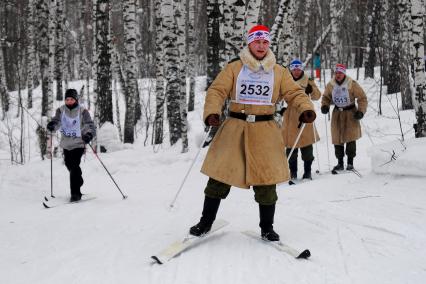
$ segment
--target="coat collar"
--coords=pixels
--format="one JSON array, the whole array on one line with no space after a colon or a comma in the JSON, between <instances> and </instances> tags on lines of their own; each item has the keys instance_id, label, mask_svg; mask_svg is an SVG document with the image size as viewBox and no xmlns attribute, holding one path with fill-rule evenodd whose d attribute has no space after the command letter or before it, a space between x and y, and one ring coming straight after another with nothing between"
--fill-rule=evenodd
<instances>
[{"instance_id":1,"label":"coat collar","mask_svg":"<svg viewBox=\"0 0 426 284\"><path fill-rule=\"evenodd\" d=\"M243 64L248 66L249 69L255 72L259 71L262 68L267 72L271 71L275 65L276 64L276 60L275 56L271 50L269 49L265 57L261 60L256 59L250 52L248 47L246 47L240 52L239 56Z\"/></svg>"}]
</instances>

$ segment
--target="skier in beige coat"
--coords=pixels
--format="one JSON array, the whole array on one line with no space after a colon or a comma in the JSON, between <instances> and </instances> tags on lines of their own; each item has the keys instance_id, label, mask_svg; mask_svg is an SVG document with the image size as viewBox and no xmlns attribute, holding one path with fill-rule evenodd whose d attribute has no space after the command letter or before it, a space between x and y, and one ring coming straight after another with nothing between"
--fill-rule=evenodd
<instances>
[{"instance_id":1,"label":"skier in beige coat","mask_svg":"<svg viewBox=\"0 0 426 284\"><path fill-rule=\"evenodd\" d=\"M328 114L330 105L334 104L331 122L331 128L332 142L335 148L335 155L338 160L338 164L333 168L333 172L344 170L344 158L345 152L347 157L347 170L354 170L353 161L356 154L356 140L361 137L361 128L360 121L366 112L368 103L365 93L359 84L353 79L346 75L346 67L342 64L336 64L334 77L327 85L322 97L321 108L321 113Z\"/></svg>"},{"instance_id":2,"label":"skier in beige coat","mask_svg":"<svg viewBox=\"0 0 426 284\"><path fill-rule=\"evenodd\" d=\"M302 131L301 135L296 145L295 143L300 130L297 111L292 108L287 107L282 109L281 112L283 119L282 133L284 142L286 149L286 155L289 155L294 144L295 148L289 160L289 164L291 179L297 179L298 161L298 149L300 149L301 155L304 162L304 170L303 179L312 179L311 170L311 166L314 159L313 150L313 144L317 141L319 141L319 136L315 128L313 123L308 123ZM319 100L321 93L314 81L305 74L303 70L303 64L299 59L295 59L290 62L289 68L294 81L300 85L308 96L313 100Z\"/></svg>"},{"instance_id":3,"label":"skier in beige coat","mask_svg":"<svg viewBox=\"0 0 426 284\"><path fill-rule=\"evenodd\" d=\"M313 105L301 87L294 82L288 70L277 64L273 53L269 48L270 37L268 27L259 25L254 27L249 31L247 39L248 47L241 51L239 59L229 63L218 75L208 90L204 108L204 120L207 126L221 126L213 140L201 170L205 174L210 177L206 187L204 205L200 222L190 228L190 234L199 236L209 231L216 216L221 200L226 198L232 186L243 188L253 187L255 198L259 205L261 234L263 238L273 241L279 240L279 236L273 229L273 220L277 198L276 189L276 184L287 181L289 177L283 142L279 127L273 118L276 102L283 99L298 113L298 120L306 123L313 122L316 116ZM229 117L220 125L219 117L226 98L231 98Z\"/></svg>"}]
</instances>

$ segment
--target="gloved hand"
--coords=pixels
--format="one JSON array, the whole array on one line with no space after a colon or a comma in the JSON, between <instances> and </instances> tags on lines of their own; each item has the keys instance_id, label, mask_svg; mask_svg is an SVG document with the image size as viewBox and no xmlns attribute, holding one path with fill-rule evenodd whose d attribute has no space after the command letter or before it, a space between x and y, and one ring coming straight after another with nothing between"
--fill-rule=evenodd
<instances>
[{"instance_id":1,"label":"gloved hand","mask_svg":"<svg viewBox=\"0 0 426 284\"><path fill-rule=\"evenodd\" d=\"M325 105L321 106L321 111L323 114L327 114L329 111L329 106L328 105Z\"/></svg>"},{"instance_id":2,"label":"gloved hand","mask_svg":"<svg viewBox=\"0 0 426 284\"><path fill-rule=\"evenodd\" d=\"M303 111L299 118L299 121L303 123L311 123L315 120L316 116L316 114L315 112L311 110Z\"/></svg>"},{"instance_id":3,"label":"gloved hand","mask_svg":"<svg viewBox=\"0 0 426 284\"><path fill-rule=\"evenodd\" d=\"M220 119L218 114L210 114L206 119L206 125L211 126L217 127L220 126Z\"/></svg>"},{"instance_id":4,"label":"gloved hand","mask_svg":"<svg viewBox=\"0 0 426 284\"><path fill-rule=\"evenodd\" d=\"M285 107L283 107L279 112L282 117L287 108Z\"/></svg>"},{"instance_id":5,"label":"gloved hand","mask_svg":"<svg viewBox=\"0 0 426 284\"><path fill-rule=\"evenodd\" d=\"M93 136L90 132L88 133L87 133L83 135L81 136L83 137L81 137L83 141L87 144L90 143L91 139L92 141Z\"/></svg>"},{"instance_id":6,"label":"gloved hand","mask_svg":"<svg viewBox=\"0 0 426 284\"><path fill-rule=\"evenodd\" d=\"M48 128L46 129L52 132L54 131L56 124L56 122L55 121L51 121L47 124L46 128Z\"/></svg>"},{"instance_id":7,"label":"gloved hand","mask_svg":"<svg viewBox=\"0 0 426 284\"><path fill-rule=\"evenodd\" d=\"M356 111L353 116L355 118L353 119L360 120L363 118L364 114L360 111Z\"/></svg>"},{"instance_id":8,"label":"gloved hand","mask_svg":"<svg viewBox=\"0 0 426 284\"><path fill-rule=\"evenodd\" d=\"M311 94L313 91L313 89L311 85L309 83L305 89L305 93L307 94Z\"/></svg>"}]
</instances>

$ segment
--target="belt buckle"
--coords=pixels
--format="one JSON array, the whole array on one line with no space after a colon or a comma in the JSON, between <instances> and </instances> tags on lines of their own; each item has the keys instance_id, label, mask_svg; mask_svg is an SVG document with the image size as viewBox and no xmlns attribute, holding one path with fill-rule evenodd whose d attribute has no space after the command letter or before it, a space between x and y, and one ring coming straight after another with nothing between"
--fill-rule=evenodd
<instances>
[{"instance_id":1,"label":"belt buckle","mask_svg":"<svg viewBox=\"0 0 426 284\"><path fill-rule=\"evenodd\" d=\"M345 108L339 107L338 106L338 111L343 111L344 109Z\"/></svg>"},{"instance_id":2,"label":"belt buckle","mask_svg":"<svg viewBox=\"0 0 426 284\"><path fill-rule=\"evenodd\" d=\"M253 123L254 121L255 123L256 116L254 115L247 115L246 117L246 121L249 122Z\"/></svg>"}]
</instances>

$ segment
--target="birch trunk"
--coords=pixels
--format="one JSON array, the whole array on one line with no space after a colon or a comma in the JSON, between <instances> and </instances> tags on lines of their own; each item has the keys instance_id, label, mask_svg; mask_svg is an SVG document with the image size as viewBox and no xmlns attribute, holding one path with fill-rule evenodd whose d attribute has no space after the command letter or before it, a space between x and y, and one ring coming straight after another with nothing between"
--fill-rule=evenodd
<instances>
[{"instance_id":1,"label":"birch trunk","mask_svg":"<svg viewBox=\"0 0 426 284\"><path fill-rule=\"evenodd\" d=\"M413 58L414 64L414 82L415 86L414 105L417 120L417 124L415 124L415 137L426 137L426 79L425 75L424 52L424 26L423 17L425 12L425 8L421 0L411 0L412 5L411 8L412 31L413 47L414 54Z\"/></svg>"},{"instance_id":2,"label":"birch trunk","mask_svg":"<svg viewBox=\"0 0 426 284\"><path fill-rule=\"evenodd\" d=\"M294 18L295 8L295 0L289 0L287 3L288 6L286 7L284 15L284 24L283 31L281 35L281 40L282 44L279 45L278 54L278 60L281 64L285 65L289 64L293 57L294 56L295 42L293 35Z\"/></svg>"},{"instance_id":3,"label":"birch trunk","mask_svg":"<svg viewBox=\"0 0 426 284\"><path fill-rule=\"evenodd\" d=\"M61 101L63 98L63 87L62 83L63 81L64 59L64 48L65 50L64 41L64 29L65 21L64 0L57 0L56 11L56 17L57 21L56 26L56 34L55 57L54 62L55 60L55 69L56 91L56 100Z\"/></svg>"},{"instance_id":4,"label":"birch trunk","mask_svg":"<svg viewBox=\"0 0 426 284\"><path fill-rule=\"evenodd\" d=\"M271 49L277 56L278 46L279 40L283 31L284 20L284 16L288 8L289 2L289 0L281 0L279 6L278 11L273 24L270 35L271 35Z\"/></svg>"},{"instance_id":5,"label":"birch trunk","mask_svg":"<svg viewBox=\"0 0 426 284\"><path fill-rule=\"evenodd\" d=\"M367 60L365 66L365 71L364 78L374 78L374 68L376 64L376 59L377 37L377 26L378 6L377 1L370 0L368 1L367 10L371 13L368 17L368 34L367 51L368 55Z\"/></svg>"},{"instance_id":6,"label":"birch trunk","mask_svg":"<svg viewBox=\"0 0 426 284\"><path fill-rule=\"evenodd\" d=\"M339 31L338 22L338 18L337 14L338 14L337 0L331 0L330 3L330 20L331 24L330 39L330 65L332 69L332 75L334 72L334 66L338 63L340 62L339 54L338 35L338 29Z\"/></svg>"},{"instance_id":7,"label":"birch trunk","mask_svg":"<svg viewBox=\"0 0 426 284\"><path fill-rule=\"evenodd\" d=\"M29 0L28 7L28 36L27 59L28 64L27 69L27 108L30 109L32 108L32 94L34 86L34 83L36 76L34 75L36 71L35 69L36 65L35 63L36 59L35 40L34 35L36 31L35 24L37 23L36 19L35 6L35 0Z\"/></svg>"},{"instance_id":8,"label":"birch trunk","mask_svg":"<svg viewBox=\"0 0 426 284\"><path fill-rule=\"evenodd\" d=\"M197 52L195 48L196 46L194 43L196 39L195 34L196 32L194 28L195 20L195 0L186 0L187 20L187 34L186 38L187 50L187 66L186 64L187 72L187 76L189 80L189 90L188 107L188 111L193 111L195 103L195 80L194 78L196 74L195 61L197 57Z\"/></svg>"},{"instance_id":9,"label":"birch trunk","mask_svg":"<svg viewBox=\"0 0 426 284\"><path fill-rule=\"evenodd\" d=\"M136 0L123 0L123 15L124 31L125 63L126 82L125 89L125 97L126 107L124 127L124 143L134 143L135 108L135 96L137 91L138 91L136 75L137 71L136 48Z\"/></svg>"},{"instance_id":10,"label":"birch trunk","mask_svg":"<svg viewBox=\"0 0 426 284\"><path fill-rule=\"evenodd\" d=\"M155 0L156 30L156 50L155 54L156 68L156 113L154 125L154 129L155 135L154 144L162 144L163 140L163 131L164 109L165 98L164 85L164 66L163 55L164 53L162 39L163 41L163 25L162 0Z\"/></svg>"},{"instance_id":11,"label":"birch trunk","mask_svg":"<svg viewBox=\"0 0 426 284\"><path fill-rule=\"evenodd\" d=\"M184 1L175 0L174 3L175 27L177 38L176 42L179 55L179 80L180 86L179 90L180 96L179 109L180 127L180 134L182 141L182 153L188 152L188 140L187 133L188 129L187 114L186 91L186 57L187 59L186 48L185 17L185 9L184 4L183 6Z\"/></svg>"},{"instance_id":12,"label":"birch trunk","mask_svg":"<svg viewBox=\"0 0 426 284\"><path fill-rule=\"evenodd\" d=\"M400 64L400 82L402 105L403 110L409 109L413 109L412 94L411 90L410 77L410 65L411 61L410 57L410 51L411 47L410 42L411 18L409 6L409 0L399 0L398 4L400 19L400 33L401 33L399 50Z\"/></svg>"},{"instance_id":13,"label":"birch trunk","mask_svg":"<svg viewBox=\"0 0 426 284\"><path fill-rule=\"evenodd\" d=\"M223 37L223 33L221 33L221 25L222 15L220 9L223 3L223 0L208 0L207 5L207 86L208 88L221 69L221 58L220 54L225 51L223 51L225 43Z\"/></svg>"},{"instance_id":14,"label":"birch trunk","mask_svg":"<svg viewBox=\"0 0 426 284\"><path fill-rule=\"evenodd\" d=\"M111 81L111 72L110 68L111 64L110 31L109 23L110 21L110 0L97 0L96 11L96 32L97 67L97 108L99 119L99 124L101 125L106 122L110 122L113 123L112 98Z\"/></svg>"}]
</instances>

